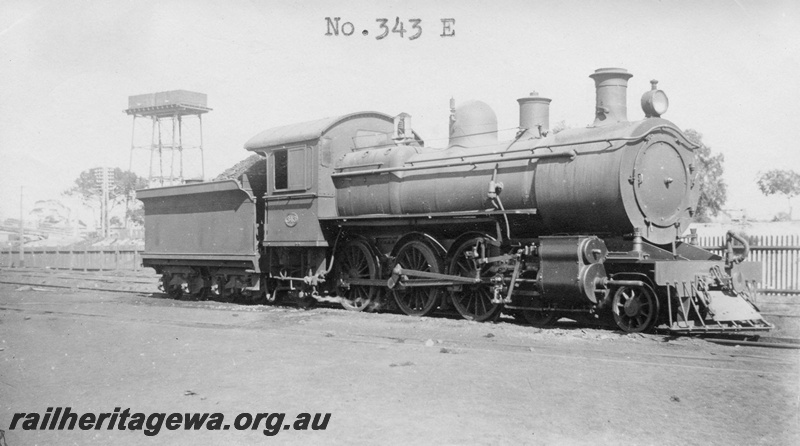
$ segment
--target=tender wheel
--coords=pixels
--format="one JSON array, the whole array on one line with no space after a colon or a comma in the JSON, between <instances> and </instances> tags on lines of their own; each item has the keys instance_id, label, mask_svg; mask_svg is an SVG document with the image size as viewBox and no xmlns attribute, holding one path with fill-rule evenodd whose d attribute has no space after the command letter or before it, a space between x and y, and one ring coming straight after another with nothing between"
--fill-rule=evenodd
<instances>
[{"instance_id":1,"label":"tender wheel","mask_svg":"<svg viewBox=\"0 0 800 446\"><path fill-rule=\"evenodd\" d=\"M187 278L187 290L188 298L192 300L200 300L204 299L204 294L206 289L205 285L205 281L201 272L196 271Z\"/></svg>"},{"instance_id":2,"label":"tender wheel","mask_svg":"<svg viewBox=\"0 0 800 446\"><path fill-rule=\"evenodd\" d=\"M167 293L170 298L178 300L182 299L184 293L181 285L177 284L178 285L168 285L166 289Z\"/></svg>"},{"instance_id":3,"label":"tender wheel","mask_svg":"<svg viewBox=\"0 0 800 446\"><path fill-rule=\"evenodd\" d=\"M519 310L515 315L519 319L534 327L543 328L550 326L559 319L557 312L549 310ZM531 306L536 307L540 307L544 305L538 297L534 297L531 301Z\"/></svg>"},{"instance_id":4,"label":"tender wheel","mask_svg":"<svg viewBox=\"0 0 800 446\"><path fill-rule=\"evenodd\" d=\"M658 312L658 303L653 292L645 287L622 286L615 292L612 305L612 311L615 321L619 328L626 332L632 333L643 332L652 328L657 318Z\"/></svg>"},{"instance_id":5,"label":"tender wheel","mask_svg":"<svg viewBox=\"0 0 800 446\"><path fill-rule=\"evenodd\" d=\"M171 273L164 273L161 278L161 286L163 290L169 298L176 299L180 300L183 295L183 290L181 284L170 284L173 278Z\"/></svg>"},{"instance_id":6,"label":"tender wheel","mask_svg":"<svg viewBox=\"0 0 800 446\"><path fill-rule=\"evenodd\" d=\"M341 286L342 282L346 282L350 279L376 279L380 277L378 262L366 241L356 239L348 242L337 254L335 260L337 262L335 278L337 286L337 294L342 298L341 304L345 309L353 311L361 311L370 306L378 294L378 287L366 285L350 285L349 288Z\"/></svg>"},{"instance_id":7,"label":"tender wheel","mask_svg":"<svg viewBox=\"0 0 800 446\"><path fill-rule=\"evenodd\" d=\"M477 259L469 256L470 253L476 252L480 254L481 249L485 247L488 256L494 256L496 249L490 250L483 237L476 237L466 241L457 248L449 268L449 274L471 278L475 278L477 273L485 281L474 285L462 285L459 291L451 291L451 299L458 312L466 319L482 322L496 318L502 310L502 304L491 303L493 296L493 290L487 279L491 276L490 265L478 265Z\"/></svg>"},{"instance_id":8,"label":"tender wheel","mask_svg":"<svg viewBox=\"0 0 800 446\"><path fill-rule=\"evenodd\" d=\"M228 303L230 302L234 302L238 296L236 288L225 288L230 278L226 275L218 275L216 279L216 298L215 300Z\"/></svg>"},{"instance_id":9,"label":"tender wheel","mask_svg":"<svg viewBox=\"0 0 800 446\"><path fill-rule=\"evenodd\" d=\"M393 293L398 306L405 314L415 316L426 316L435 309L442 289L438 287L409 287L404 289L394 289ZM442 272L441 261L434 251L424 242L414 240L408 242L399 249L396 258L397 263L405 269L437 273Z\"/></svg>"},{"instance_id":10,"label":"tender wheel","mask_svg":"<svg viewBox=\"0 0 800 446\"><path fill-rule=\"evenodd\" d=\"M225 275L215 275L217 276L212 276L208 290L208 299L215 301L221 301L224 287L226 283Z\"/></svg>"}]
</instances>

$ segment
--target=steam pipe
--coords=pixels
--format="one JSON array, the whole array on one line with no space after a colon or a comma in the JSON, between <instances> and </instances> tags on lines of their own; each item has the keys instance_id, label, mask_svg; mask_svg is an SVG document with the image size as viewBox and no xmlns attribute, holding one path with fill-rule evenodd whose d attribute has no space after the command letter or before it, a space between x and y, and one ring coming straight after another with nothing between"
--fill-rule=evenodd
<instances>
[{"instance_id":1,"label":"steam pipe","mask_svg":"<svg viewBox=\"0 0 800 446\"><path fill-rule=\"evenodd\" d=\"M438 165L416 166L411 166L366 170L362 170L350 172L343 172L331 174L331 178L371 175L375 174L384 173L405 171L426 170L436 168L443 168L481 164L488 164L500 162L534 159L565 158L574 159L577 155L576 150L570 150L564 152L516 156L505 158L499 157L483 160L466 161L449 163Z\"/></svg>"},{"instance_id":2,"label":"steam pipe","mask_svg":"<svg viewBox=\"0 0 800 446\"><path fill-rule=\"evenodd\" d=\"M605 288L609 286L618 286L639 287L643 287L646 285L644 282L635 280L617 280L604 278L600 279L598 284Z\"/></svg>"}]
</instances>

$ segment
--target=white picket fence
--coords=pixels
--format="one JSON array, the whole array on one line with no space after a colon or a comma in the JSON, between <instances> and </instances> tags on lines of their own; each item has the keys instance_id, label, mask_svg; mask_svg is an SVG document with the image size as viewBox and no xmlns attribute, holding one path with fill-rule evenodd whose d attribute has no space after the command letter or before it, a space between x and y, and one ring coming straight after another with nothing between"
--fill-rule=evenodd
<instances>
[{"instance_id":1,"label":"white picket fence","mask_svg":"<svg viewBox=\"0 0 800 446\"><path fill-rule=\"evenodd\" d=\"M762 262L763 280L761 287L765 292L785 294L800 294L800 235L756 235L747 237L750 247L750 252L746 260ZM697 238L694 244L720 255L724 255L725 236L704 236ZM734 247L739 244L735 242Z\"/></svg>"},{"instance_id":2,"label":"white picket fence","mask_svg":"<svg viewBox=\"0 0 800 446\"><path fill-rule=\"evenodd\" d=\"M786 294L800 294L800 235L757 235L748 237L750 252L747 260L762 262L763 280L761 287L764 292ZM24 265L30 267L43 267L73 269L97 269L102 270L125 269L138 270L141 266L140 251L132 248L117 249L101 248L74 250L64 250L41 248L35 248L25 251ZM724 255L725 236L701 236L692 241L696 245L720 255ZM0 267L9 267L19 263L19 253L12 250L0 250Z\"/></svg>"},{"instance_id":3,"label":"white picket fence","mask_svg":"<svg viewBox=\"0 0 800 446\"><path fill-rule=\"evenodd\" d=\"M21 258L18 250L0 250L0 266L5 268L23 266L31 268L44 268L82 270L132 270L137 271L141 269L141 249L128 247L122 248L115 248L105 247L102 248L68 249L46 248L26 248Z\"/></svg>"}]
</instances>

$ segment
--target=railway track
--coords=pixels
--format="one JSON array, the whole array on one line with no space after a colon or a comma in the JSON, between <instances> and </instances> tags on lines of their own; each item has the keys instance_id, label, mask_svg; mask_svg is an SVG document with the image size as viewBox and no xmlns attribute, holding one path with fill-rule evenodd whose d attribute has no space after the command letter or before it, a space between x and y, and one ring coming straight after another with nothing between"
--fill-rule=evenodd
<instances>
[{"instance_id":1,"label":"railway track","mask_svg":"<svg viewBox=\"0 0 800 446\"><path fill-rule=\"evenodd\" d=\"M751 336L745 337L734 335L730 335L725 337L720 337L716 336L710 337L700 337L707 341L721 345L744 346L752 346L769 348L800 349L800 339L792 338L769 337L759 336Z\"/></svg>"},{"instance_id":2,"label":"railway track","mask_svg":"<svg viewBox=\"0 0 800 446\"><path fill-rule=\"evenodd\" d=\"M0 278L7 276L27 277L33 279L90 280L96 282L106 282L110 283L123 280L127 283L146 284L151 284L158 280L158 276L153 273L135 272L113 272L91 271L86 272L82 271L55 269L38 269L29 268L25 269L15 268L0 268Z\"/></svg>"},{"instance_id":3,"label":"railway track","mask_svg":"<svg viewBox=\"0 0 800 446\"><path fill-rule=\"evenodd\" d=\"M157 280L155 277L119 276L67 271L58 271L50 272L30 270L15 271L11 274L0 274L0 284L5 284L25 287L29 287L33 290L58 289L93 291L138 295L149 294L167 296L163 293L139 289L124 289L112 286L97 286L97 282L108 284L118 283L154 286ZM724 345L787 349L800 349L800 338L762 336L749 334L749 335L734 334L724 335L714 334L716 335L698 335L698 337L708 342ZM81 280L94 282L94 286L83 284L69 284L43 283L43 279L48 280ZM780 314L773 314L776 316L790 318L800 318L800 315ZM0 270L0 273L8 273L10 270Z\"/></svg>"},{"instance_id":4,"label":"railway track","mask_svg":"<svg viewBox=\"0 0 800 446\"><path fill-rule=\"evenodd\" d=\"M76 289L115 292L123 292L144 293L156 289L159 278L154 274L126 272L109 273L99 272L87 272L67 270L32 269L6 269L0 269L0 283L25 286L43 287L67 289Z\"/></svg>"},{"instance_id":5,"label":"railway track","mask_svg":"<svg viewBox=\"0 0 800 446\"><path fill-rule=\"evenodd\" d=\"M132 294L142 294L142 291L130 290L125 290L109 288L92 287L84 286L57 285L53 284L42 284L26 282L10 281L0 280L0 284L5 284L27 286L34 290L37 288L72 289L92 291L99 291Z\"/></svg>"}]
</instances>

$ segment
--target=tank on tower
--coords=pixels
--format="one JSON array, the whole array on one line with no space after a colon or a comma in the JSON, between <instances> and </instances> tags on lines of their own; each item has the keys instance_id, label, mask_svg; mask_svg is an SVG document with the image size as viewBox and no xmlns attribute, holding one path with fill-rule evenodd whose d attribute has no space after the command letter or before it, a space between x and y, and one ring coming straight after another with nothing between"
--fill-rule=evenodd
<instances>
[{"instance_id":1,"label":"tank on tower","mask_svg":"<svg viewBox=\"0 0 800 446\"><path fill-rule=\"evenodd\" d=\"M129 96L128 109L123 111L133 117L133 127L129 170L140 173L147 169L150 187L165 186L204 181L204 171L202 124L202 115L212 110L207 107L207 94L183 90L161 92ZM134 153L141 150L149 151L149 168L134 168ZM142 125L136 119L143 120L151 125ZM184 151L189 151L188 156L184 156Z\"/></svg>"}]
</instances>

